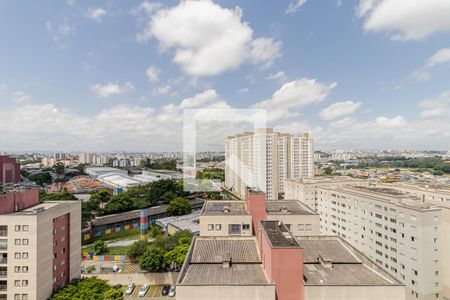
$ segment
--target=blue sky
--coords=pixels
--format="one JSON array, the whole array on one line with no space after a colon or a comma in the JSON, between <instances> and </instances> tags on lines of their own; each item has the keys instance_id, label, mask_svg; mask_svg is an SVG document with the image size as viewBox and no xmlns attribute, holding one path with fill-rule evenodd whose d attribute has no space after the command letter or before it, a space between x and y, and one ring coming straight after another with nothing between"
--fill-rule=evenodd
<instances>
[{"instance_id":1,"label":"blue sky","mask_svg":"<svg viewBox=\"0 0 450 300\"><path fill-rule=\"evenodd\" d=\"M73 1L0 1L0 127L0 150L4 150L171 151L181 150L182 111L187 108L254 108L267 109L269 126L288 132L311 131L315 138L317 149L450 149L450 2L441 0L377 0L213 1ZM221 149L223 138L236 130L232 125L215 127L199 134L207 141L205 148Z\"/></svg>"}]
</instances>

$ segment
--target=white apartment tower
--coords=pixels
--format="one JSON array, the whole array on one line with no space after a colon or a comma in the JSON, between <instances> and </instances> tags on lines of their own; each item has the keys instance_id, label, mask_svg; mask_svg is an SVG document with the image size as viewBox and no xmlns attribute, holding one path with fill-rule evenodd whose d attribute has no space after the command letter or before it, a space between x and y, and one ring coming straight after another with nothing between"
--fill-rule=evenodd
<instances>
[{"instance_id":1,"label":"white apartment tower","mask_svg":"<svg viewBox=\"0 0 450 300\"><path fill-rule=\"evenodd\" d=\"M289 179L296 179L313 177L313 140L309 133L304 133L297 136L285 133L274 132L271 128L267 129L260 129L254 132L243 132L227 138L225 142L225 156L226 160L225 169L225 185L241 196L245 196L245 190L247 186L256 187L265 192L269 200L278 199L284 194L284 182Z\"/></svg>"}]
</instances>

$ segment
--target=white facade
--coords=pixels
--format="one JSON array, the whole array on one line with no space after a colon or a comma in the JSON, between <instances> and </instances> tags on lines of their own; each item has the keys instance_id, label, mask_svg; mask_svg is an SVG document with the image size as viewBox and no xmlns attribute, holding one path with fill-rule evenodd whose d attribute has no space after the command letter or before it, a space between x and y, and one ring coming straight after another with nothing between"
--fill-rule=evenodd
<instances>
[{"instance_id":1,"label":"white facade","mask_svg":"<svg viewBox=\"0 0 450 300\"><path fill-rule=\"evenodd\" d=\"M265 192L269 200L278 199L284 194L284 182L291 178L296 179L312 177L314 168L314 160L313 141L309 133L305 133L295 136L289 134L274 132L273 129L261 129L254 132L245 132L229 137L225 142L225 185L241 196L245 195L245 191L246 187L256 187Z\"/></svg>"}]
</instances>

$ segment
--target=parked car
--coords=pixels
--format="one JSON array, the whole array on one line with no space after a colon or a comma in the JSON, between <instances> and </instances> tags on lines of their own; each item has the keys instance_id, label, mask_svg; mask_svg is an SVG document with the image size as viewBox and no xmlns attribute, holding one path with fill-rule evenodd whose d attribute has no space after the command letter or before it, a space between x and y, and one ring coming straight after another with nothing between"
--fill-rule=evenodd
<instances>
[{"instance_id":1,"label":"parked car","mask_svg":"<svg viewBox=\"0 0 450 300\"><path fill-rule=\"evenodd\" d=\"M175 287L176 286L172 285L169 290L168 296L170 297L174 297L176 293Z\"/></svg>"},{"instance_id":2,"label":"parked car","mask_svg":"<svg viewBox=\"0 0 450 300\"><path fill-rule=\"evenodd\" d=\"M129 283L129 284L126 289L125 294L126 295L130 295L132 294L135 287L135 284L133 283Z\"/></svg>"},{"instance_id":3,"label":"parked car","mask_svg":"<svg viewBox=\"0 0 450 300\"><path fill-rule=\"evenodd\" d=\"M149 288L149 285L148 284L144 284L140 289L138 295L140 297L144 297L147 292Z\"/></svg>"},{"instance_id":4,"label":"parked car","mask_svg":"<svg viewBox=\"0 0 450 300\"><path fill-rule=\"evenodd\" d=\"M167 296L169 294L170 286L171 285L164 285L161 293L163 297L164 296Z\"/></svg>"}]
</instances>

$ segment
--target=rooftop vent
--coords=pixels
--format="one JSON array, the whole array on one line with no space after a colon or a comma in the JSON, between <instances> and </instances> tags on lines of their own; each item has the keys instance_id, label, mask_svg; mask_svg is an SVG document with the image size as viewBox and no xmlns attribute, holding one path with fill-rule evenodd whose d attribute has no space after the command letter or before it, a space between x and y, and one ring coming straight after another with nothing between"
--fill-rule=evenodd
<instances>
[{"instance_id":1,"label":"rooftop vent","mask_svg":"<svg viewBox=\"0 0 450 300\"><path fill-rule=\"evenodd\" d=\"M226 213L230 213L230 207L228 206L224 206L223 208L223 212Z\"/></svg>"},{"instance_id":2,"label":"rooftop vent","mask_svg":"<svg viewBox=\"0 0 450 300\"><path fill-rule=\"evenodd\" d=\"M226 269L231 267L231 255L228 253L227 253L222 256L222 268Z\"/></svg>"},{"instance_id":3,"label":"rooftop vent","mask_svg":"<svg viewBox=\"0 0 450 300\"><path fill-rule=\"evenodd\" d=\"M331 259L324 257L321 255L319 255L317 259L317 260L323 267L328 269L333 268L333 264Z\"/></svg>"},{"instance_id":4,"label":"rooftop vent","mask_svg":"<svg viewBox=\"0 0 450 300\"><path fill-rule=\"evenodd\" d=\"M289 212L287 207L285 206L281 206L280 211L283 213L288 213Z\"/></svg>"}]
</instances>

